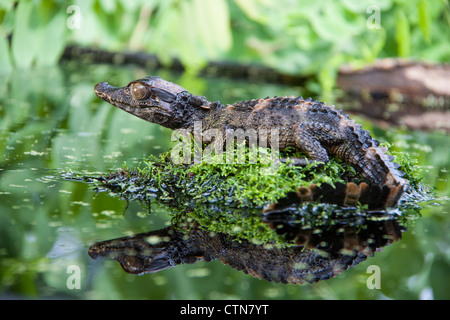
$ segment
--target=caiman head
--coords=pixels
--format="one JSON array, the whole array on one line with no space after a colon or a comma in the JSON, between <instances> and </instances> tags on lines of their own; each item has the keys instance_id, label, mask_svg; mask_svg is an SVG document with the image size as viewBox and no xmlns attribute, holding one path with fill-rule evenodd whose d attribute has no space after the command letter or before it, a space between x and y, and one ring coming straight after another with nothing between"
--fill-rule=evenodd
<instances>
[{"instance_id":1,"label":"caiman head","mask_svg":"<svg viewBox=\"0 0 450 320\"><path fill-rule=\"evenodd\" d=\"M149 233L135 235L134 237L125 237L99 242L92 245L89 249L88 253L92 259L98 259L106 257L111 258L119 262L122 267L126 272L139 275L156 272L176 266L179 263L176 256L174 256L170 249L170 244L162 239L168 235L164 233L161 239L157 231ZM156 243L151 243L147 240L151 238L155 239Z\"/></svg>"},{"instance_id":2,"label":"caiman head","mask_svg":"<svg viewBox=\"0 0 450 320\"><path fill-rule=\"evenodd\" d=\"M124 87L114 87L106 82L102 82L97 84L94 89L97 96L102 99L115 106L144 120L171 128L173 127L172 121L175 116L176 110L174 110L177 95L182 92L187 92L187 90L176 84L167 81L155 76L151 76L145 78L133 81Z\"/></svg>"},{"instance_id":3,"label":"caiman head","mask_svg":"<svg viewBox=\"0 0 450 320\"><path fill-rule=\"evenodd\" d=\"M123 237L94 243L89 249L88 253L92 259L98 259L106 257L111 258L119 262L122 267L126 272L139 275L157 272L165 269L170 268L182 263L194 263L202 258L203 253L193 249L195 246L189 246L190 239L184 239L185 235L176 231L171 227L167 227L163 229L139 234L128 237ZM179 250L180 243L183 248L190 247L190 250Z\"/></svg>"}]
</instances>

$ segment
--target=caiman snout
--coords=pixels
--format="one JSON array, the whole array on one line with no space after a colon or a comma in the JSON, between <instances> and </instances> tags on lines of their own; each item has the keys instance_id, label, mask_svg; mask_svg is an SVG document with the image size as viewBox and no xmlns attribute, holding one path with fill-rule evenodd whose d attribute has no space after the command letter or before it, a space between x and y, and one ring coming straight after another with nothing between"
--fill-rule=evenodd
<instances>
[{"instance_id":1,"label":"caiman snout","mask_svg":"<svg viewBox=\"0 0 450 320\"><path fill-rule=\"evenodd\" d=\"M103 243L105 242L100 242L91 246L88 251L88 255L93 259L98 259L103 257L107 251L107 246Z\"/></svg>"},{"instance_id":2,"label":"caiman snout","mask_svg":"<svg viewBox=\"0 0 450 320\"><path fill-rule=\"evenodd\" d=\"M103 100L117 106L115 102L118 101L122 101L120 93L120 89L122 88L117 88L113 86L106 82L101 82L96 85L95 84L94 90L97 96Z\"/></svg>"},{"instance_id":3,"label":"caiman snout","mask_svg":"<svg viewBox=\"0 0 450 320\"><path fill-rule=\"evenodd\" d=\"M106 82L101 82L96 85L95 84L94 90L97 96L102 97L100 96L111 90L113 87Z\"/></svg>"}]
</instances>

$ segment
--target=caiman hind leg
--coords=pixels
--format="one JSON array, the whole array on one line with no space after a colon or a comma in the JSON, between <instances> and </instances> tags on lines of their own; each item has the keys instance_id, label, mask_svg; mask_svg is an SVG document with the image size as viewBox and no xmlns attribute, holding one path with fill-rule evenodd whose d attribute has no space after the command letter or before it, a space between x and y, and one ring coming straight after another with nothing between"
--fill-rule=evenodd
<instances>
[{"instance_id":1,"label":"caiman hind leg","mask_svg":"<svg viewBox=\"0 0 450 320\"><path fill-rule=\"evenodd\" d=\"M341 140L338 131L331 128L331 126L319 123L304 122L295 124L293 128L293 138L298 149L305 152L308 157L306 158L281 158L280 161L285 163L289 161L289 165L301 166L305 166L311 163L318 162L328 163L329 157L327 150L323 147L322 143L331 144L337 143Z\"/></svg>"}]
</instances>

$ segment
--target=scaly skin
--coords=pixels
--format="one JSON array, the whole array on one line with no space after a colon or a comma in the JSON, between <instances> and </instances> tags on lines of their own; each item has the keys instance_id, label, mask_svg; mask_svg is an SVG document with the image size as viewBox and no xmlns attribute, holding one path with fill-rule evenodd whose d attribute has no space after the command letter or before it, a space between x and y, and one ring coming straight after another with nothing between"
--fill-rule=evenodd
<instances>
[{"instance_id":1,"label":"scaly skin","mask_svg":"<svg viewBox=\"0 0 450 320\"><path fill-rule=\"evenodd\" d=\"M291 146L306 153L307 159L292 159L294 165L305 165L310 162L329 162L329 156L333 155L350 164L366 179L371 187L376 186L384 189L383 206L395 206L408 183L397 169L398 165L392 162L393 157L385 154L387 148L379 147L378 141L372 138L367 130L363 130L361 125L356 123L333 106L328 106L324 103L300 97L276 97L239 102L232 105L224 105L219 102L210 102L204 97L192 95L180 86L157 77L149 77L130 82L126 87L116 88L105 82L100 83L95 86L97 96L123 110L147 121L159 124L170 129L187 129L192 131L196 122L201 121L203 132L209 129L217 129L225 142L228 130L256 130L259 139L267 142L267 147L271 146L271 133L276 129L279 134L278 147L282 151ZM350 200L344 203L354 205L367 188L366 184L348 184L344 193Z\"/></svg>"},{"instance_id":2,"label":"scaly skin","mask_svg":"<svg viewBox=\"0 0 450 320\"><path fill-rule=\"evenodd\" d=\"M258 278L276 282L299 284L331 278L367 258L366 252L357 253L350 255L336 253L326 257L319 252L301 246L282 249L273 248L269 249L262 245L258 245L244 240L238 242L229 236L221 233L214 234L194 227L186 234L169 227L161 230L99 242L92 245L89 250L89 255L94 259L109 257L118 261L126 272L139 275L156 272L182 264L192 264L202 260L207 262L218 260L225 264Z\"/></svg>"},{"instance_id":3,"label":"scaly skin","mask_svg":"<svg viewBox=\"0 0 450 320\"><path fill-rule=\"evenodd\" d=\"M118 261L126 272L139 275L156 272L182 264L192 264L202 260L208 262L216 260L260 279L276 282L296 284L309 283L331 278L365 260L381 248L396 241L401 237L402 228L394 219L366 220L359 216L355 220L349 219L341 222L327 223L309 228L303 224L293 223L290 213L281 211L265 212L264 221L278 233L285 234L286 239L293 240L295 244L284 247L273 245L256 244L244 239L237 239L230 235L203 230L195 223L190 226L176 228L172 226L160 230L98 242L90 246L88 254L94 259L108 257Z\"/></svg>"}]
</instances>

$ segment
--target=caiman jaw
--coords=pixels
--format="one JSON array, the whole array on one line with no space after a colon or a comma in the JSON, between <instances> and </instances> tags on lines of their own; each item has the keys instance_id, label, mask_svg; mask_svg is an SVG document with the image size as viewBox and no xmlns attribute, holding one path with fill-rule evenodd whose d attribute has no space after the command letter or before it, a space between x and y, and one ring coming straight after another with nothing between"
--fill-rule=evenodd
<instances>
[{"instance_id":1,"label":"caiman jaw","mask_svg":"<svg viewBox=\"0 0 450 320\"><path fill-rule=\"evenodd\" d=\"M114 87L110 86L107 82L101 82L96 85L95 84L94 90L97 96L105 100L107 96L107 94L106 93L110 91Z\"/></svg>"},{"instance_id":2,"label":"caiman jaw","mask_svg":"<svg viewBox=\"0 0 450 320\"><path fill-rule=\"evenodd\" d=\"M100 82L94 88L96 95L105 101L125 111L149 122L156 123L171 129L177 129L179 124L176 120L178 120L177 102L178 94L183 92L187 92L187 90L176 84L167 81L155 76L151 76L130 82L127 86L117 88L110 85L106 82Z\"/></svg>"},{"instance_id":3,"label":"caiman jaw","mask_svg":"<svg viewBox=\"0 0 450 320\"><path fill-rule=\"evenodd\" d=\"M140 246L133 246L134 241L132 238L123 240L123 238L112 240L99 242L92 245L89 249L88 254L93 259L98 259L108 257L118 261L124 270L129 273L136 274L152 273L169 268L174 267L176 264L172 260L164 245L160 248L155 248L145 242L144 247ZM140 238L134 239L139 242Z\"/></svg>"},{"instance_id":4,"label":"caiman jaw","mask_svg":"<svg viewBox=\"0 0 450 320\"><path fill-rule=\"evenodd\" d=\"M117 88L110 85L106 82L99 82L94 88L96 95L103 100L115 106L125 110L125 107L130 105L129 99L125 99L129 96L124 92L124 88Z\"/></svg>"},{"instance_id":5,"label":"caiman jaw","mask_svg":"<svg viewBox=\"0 0 450 320\"><path fill-rule=\"evenodd\" d=\"M128 89L127 87L122 88L117 88L110 85L106 82L99 82L94 88L96 95L103 100L115 106L130 112L124 108L131 107L132 102L129 97L129 93L124 91Z\"/></svg>"},{"instance_id":6,"label":"caiman jaw","mask_svg":"<svg viewBox=\"0 0 450 320\"><path fill-rule=\"evenodd\" d=\"M171 105L162 101L156 96L141 101L136 99L131 92L130 87L119 87L119 88L112 86L106 82L99 82L94 88L96 95L103 100L125 111L149 122L158 123L162 125L172 117L172 110Z\"/></svg>"}]
</instances>

